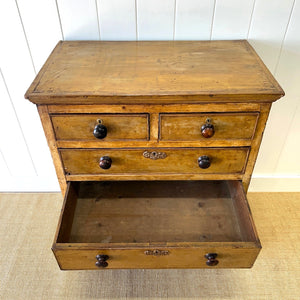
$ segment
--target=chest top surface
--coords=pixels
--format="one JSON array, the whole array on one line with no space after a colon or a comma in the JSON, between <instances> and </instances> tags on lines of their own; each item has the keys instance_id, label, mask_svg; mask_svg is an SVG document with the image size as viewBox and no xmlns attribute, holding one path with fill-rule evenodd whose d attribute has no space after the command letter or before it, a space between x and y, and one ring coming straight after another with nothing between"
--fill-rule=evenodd
<instances>
[{"instance_id":1,"label":"chest top surface","mask_svg":"<svg viewBox=\"0 0 300 300\"><path fill-rule=\"evenodd\" d=\"M27 92L25 97L37 104L100 104L109 99L109 103L124 101L130 103L142 103L146 101L153 103L161 103L169 100L173 103L188 102L249 102L253 101L268 102L274 101L285 94L248 42L244 40L236 41L187 41L121 42L79 41L67 41L58 43Z\"/></svg>"}]
</instances>

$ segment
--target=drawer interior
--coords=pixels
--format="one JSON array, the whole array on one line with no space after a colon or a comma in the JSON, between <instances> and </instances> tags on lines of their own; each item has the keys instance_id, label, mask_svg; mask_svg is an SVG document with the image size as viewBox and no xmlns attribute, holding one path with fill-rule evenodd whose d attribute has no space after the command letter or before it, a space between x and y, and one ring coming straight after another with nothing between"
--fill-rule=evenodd
<instances>
[{"instance_id":1,"label":"drawer interior","mask_svg":"<svg viewBox=\"0 0 300 300\"><path fill-rule=\"evenodd\" d=\"M99 182L69 182L68 189L57 235L56 243L84 243L115 244L121 243L133 245L141 243L156 244L167 244L186 242L200 243L205 242L257 242L258 240L241 182L237 181L137 181Z\"/></svg>"}]
</instances>

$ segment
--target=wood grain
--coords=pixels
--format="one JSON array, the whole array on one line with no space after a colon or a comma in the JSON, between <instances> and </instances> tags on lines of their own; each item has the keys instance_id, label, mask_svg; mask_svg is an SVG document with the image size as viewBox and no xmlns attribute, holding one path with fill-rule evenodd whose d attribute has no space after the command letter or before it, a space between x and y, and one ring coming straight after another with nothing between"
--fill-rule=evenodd
<instances>
[{"instance_id":1,"label":"wood grain","mask_svg":"<svg viewBox=\"0 0 300 300\"><path fill-rule=\"evenodd\" d=\"M104 269L170 269L174 268L178 269L209 268L217 269L228 268L251 268L260 250L254 243L249 243L249 247L240 248L238 244L231 243L227 246L220 242L214 246L204 245L201 247L188 247L172 249L164 246L160 247L147 247L140 249L104 249L100 248L95 250L88 249L84 250L80 250L71 248L53 248L54 255L59 263L61 270L95 270L100 268L95 266L96 259L96 255L101 254L109 255L108 267ZM207 266L204 255L211 252L218 252L219 265L212 267ZM151 256L145 255L145 251L150 249L154 250L158 248L161 250L168 250L170 254L162 256Z\"/></svg>"},{"instance_id":2,"label":"wood grain","mask_svg":"<svg viewBox=\"0 0 300 300\"><path fill-rule=\"evenodd\" d=\"M95 174L66 175L67 181L108 181L139 180L243 180L243 174L241 173L227 174L229 173L221 174L215 174L217 173L212 174L202 172L197 174L195 173L187 173L183 174L177 173L155 173L151 174L143 173L134 173L130 174L126 173L115 173L109 174L107 173Z\"/></svg>"},{"instance_id":3,"label":"wood grain","mask_svg":"<svg viewBox=\"0 0 300 300\"><path fill-rule=\"evenodd\" d=\"M190 104L159 104L155 105L151 104L147 104L147 112L152 113L161 113L165 112L170 113L182 113L186 112L188 113L205 112L209 113L216 112L255 112L260 111L260 103L240 103L226 103L226 106L222 103L212 103ZM49 105L48 107L49 113L53 114L58 113L142 113L144 108L142 105L132 104L127 104L121 105L111 103L113 104L91 105L82 104L78 105Z\"/></svg>"},{"instance_id":4,"label":"wood grain","mask_svg":"<svg viewBox=\"0 0 300 300\"><path fill-rule=\"evenodd\" d=\"M242 173L245 165L249 148L222 148L218 149L214 148L161 148L147 148L145 149L100 149L96 150L92 149L61 149L60 152L65 172L72 175L81 174L156 174L162 173L177 174L217 174ZM209 155L211 162L211 166L207 169L201 169L198 165L198 158L203 155ZM109 156L112 160L112 165L110 169L104 170L99 167L99 159L104 156ZM143 156L144 151L155 152L162 152L166 154L166 158L154 160Z\"/></svg>"},{"instance_id":5,"label":"wood grain","mask_svg":"<svg viewBox=\"0 0 300 300\"><path fill-rule=\"evenodd\" d=\"M250 152L245 171L245 174L243 180L243 185L246 192L247 192L250 182L252 174L255 164L263 135L268 117L271 108L271 104L261 104L261 112L257 123L257 127L253 139Z\"/></svg>"},{"instance_id":6,"label":"wood grain","mask_svg":"<svg viewBox=\"0 0 300 300\"><path fill-rule=\"evenodd\" d=\"M39 116L40 116L43 127L48 144L51 154L55 168L62 194L65 195L67 186L63 167L59 152L58 151L56 144L55 134L54 133L50 117L48 113L48 110L46 105L39 105L38 108Z\"/></svg>"},{"instance_id":7,"label":"wood grain","mask_svg":"<svg viewBox=\"0 0 300 300\"><path fill-rule=\"evenodd\" d=\"M148 118L148 114L141 114L137 115L133 114L71 114L73 115L65 114L58 115L51 115L51 119L57 140L78 141L92 141L97 142L99 148L102 142L106 142L122 140L149 140ZM98 123L99 119L107 129L107 136L103 139L96 139L93 134L93 130Z\"/></svg>"},{"instance_id":8,"label":"wood grain","mask_svg":"<svg viewBox=\"0 0 300 300\"><path fill-rule=\"evenodd\" d=\"M59 239L52 247L62 269L95 269L95 258L97 254L109 254L108 268L184 268L206 268L204 256L207 252L217 252L221 268L232 267L251 267L260 249L256 237L250 224L242 220L248 213L248 207L242 205L235 199L238 209L234 206L226 181L201 182L197 181L167 182L151 181L153 182L115 182L81 183L77 200L73 194L66 197L64 206L74 208L66 210L62 213L62 223L59 233ZM147 256L144 252L150 249L156 249L168 251L169 255L161 256ZM74 212L74 219L70 218L70 211ZM244 196L239 194L243 201L246 201ZM241 187L241 183L235 183Z\"/></svg>"},{"instance_id":9,"label":"wood grain","mask_svg":"<svg viewBox=\"0 0 300 300\"><path fill-rule=\"evenodd\" d=\"M246 41L211 41L191 42L181 41L159 42L78 42L60 42L50 59L50 64L41 69L38 82L30 87L25 96L35 103L66 103L71 104L78 103L76 97L80 97L80 103L107 103L104 97L109 97L110 104L116 102L125 97L127 103L134 102L145 103L143 97L151 97L153 103L159 103L165 97L173 97L172 102L179 103L183 98L192 101L225 101L229 102L236 97L242 102L257 101L273 101L281 97L284 93L278 84Z\"/></svg>"},{"instance_id":10,"label":"wood grain","mask_svg":"<svg viewBox=\"0 0 300 300\"><path fill-rule=\"evenodd\" d=\"M239 223L243 225L240 226L241 234L247 240L251 240L255 241L260 248L260 242L258 237L250 208L244 191L243 186L240 181L228 181L228 187L231 198L236 211L237 211L237 216L239 219Z\"/></svg>"},{"instance_id":11,"label":"wood grain","mask_svg":"<svg viewBox=\"0 0 300 300\"><path fill-rule=\"evenodd\" d=\"M174 141L165 141L157 140L158 132L158 126L156 126L156 130L152 126L152 135L149 141L138 141L134 140L122 141L113 141L107 142L103 140L99 142L98 140L94 141L81 141L83 140L77 141L61 140L57 141L57 148L96 148L100 146L103 148L137 148L162 147L166 148L175 147L193 147L191 148L200 147L244 147L251 146L252 140L236 139L238 140L227 140L201 139L198 141L180 141L182 142Z\"/></svg>"},{"instance_id":12,"label":"wood grain","mask_svg":"<svg viewBox=\"0 0 300 300\"><path fill-rule=\"evenodd\" d=\"M251 139L254 133L258 114L241 113L239 114L220 114L208 113L204 114L160 114L160 139L167 141L204 141L208 139L201 135L201 129L202 125L206 124L208 118L214 127L215 133L209 140L213 141L220 140Z\"/></svg>"}]
</instances>

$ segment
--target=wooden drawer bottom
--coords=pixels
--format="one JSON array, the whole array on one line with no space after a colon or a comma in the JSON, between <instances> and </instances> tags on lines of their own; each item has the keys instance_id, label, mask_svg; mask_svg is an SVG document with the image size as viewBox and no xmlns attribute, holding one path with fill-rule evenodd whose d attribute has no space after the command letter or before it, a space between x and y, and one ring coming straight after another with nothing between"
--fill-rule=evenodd
<instances>
[{"instance_id":1,"label":"wooden drawer bottom","mask_svg":"<svg viewBox=\"0 0 300 300\"><path fill-rule=\"evenodd\" d=\"M53 246L53 250L61 269L93 269L116 268L240 268L252 266L261 248L255 229L241 182L237 181L135 181L123 182L69 182L56 238Z\"/></svg>"}]
</instances>

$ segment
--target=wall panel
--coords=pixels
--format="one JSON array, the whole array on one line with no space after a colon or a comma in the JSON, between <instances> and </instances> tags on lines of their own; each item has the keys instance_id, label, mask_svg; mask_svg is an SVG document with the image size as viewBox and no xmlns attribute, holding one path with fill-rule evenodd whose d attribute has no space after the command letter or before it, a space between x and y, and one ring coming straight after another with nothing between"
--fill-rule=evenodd
<instances>
[{"instance_id":1,"label":"wall panel","mask_svg":"<svg viewBox=\"0 0 300 300\"><path fill-rule=\"evenodd\" d=\"M176 0L175 32L174 36L176 40L208 40L210 39L212 23L213 16L215 4L215 1L207 0L200 1L194 0Z\"/></svg>"},{"instance_id":2,"label":"wall panel","mask_svg":"<svg viewBox=\"0 0 300 300\"><path fill-rule=\"evenodd\" d=\"M280 112L280 118L278 118L278 123L275 125L277 130L279 130L279 122L280 120L281 127L288 123L286 134L281 135L278 144L282 149L276 165L275 172L278 173L286 173L300 175L300 161L299 157L300 149L300 89L299 81L300 75L300 1L296 1L291 17L282 49L282 51L276 72L276 76L282 84L287 96L283 101L278 103L278 109Z\"/></svg>"},{"instance_id":3,"label":"wall panel","mask_svg":"<svg viewBox=\"0 0 300 300\"><path fill-rule=\"evenodd\" d=\"M32 158L28 150L24 137L23 132L16 115L1 72L0 70L0 92L1 98L0 121L0 145L1 153L6 164L9 169L11 176L36 176L35 168L32 162ZM0 176L6 176L1 171Z\"/></svg>"},{"instance_id":4,"label":"wall panel","mask_svg":"<svg viewBox=\"0 0 300 300\"><path fill-rule=\"evenodd\" d=\"M10 170L9 172L8 166L4 158L4 156L1 151L0 149L0 169L1 171L0 178L4 177L8 178L6 177L11 177ZM1 150L1 146L0 144L0 148Z\"/></svg>"},{"instance_id":5,"label":"wall panel","mask_svg":"<svg viewBox=\"0 0 300 300\"><path fill-rule=\"evenodd\" d=\"M294 0L288 0L284 1L276 0L256 0L249 36L250 42L263 60L269 69L274 73L278 65L282 47L287 31L290 18L294 3ZM263 140L256 165L254 170L256 174L265 173L274 173L285 141L285 136L277 133L282 131L283 122L288 129L292 121L290 113L282 114L282 110L284 110L288 107L291 100L289 96L289 89L284 85L284 71L280 69L275 75L285 90L287 94L285 98L273 104L268 122L266 128Z\"/></svg>"},{"instance_id":6,"label":"wall panel","mask_svg":"<svg viewBox=\"0 0 300 300\"><path fill-rule=\"evenodd\" d=\"M292 175L300 176L300 105L298 105L293 117L284 145L280 154L281 154L276 167L276 173L282 174L283 173L294 174ZM294 97L296 101L300 102L300 96ZM298 155L293 155L291 158L291 153L298 153Z\"/></svg>"},{"instance_id":7,"label":"wall panel","mask_svg":"<svg viewBox=\"0 0 300 300\"><path fill-rule=\"evenodd\" d=\"M63 39L59 21L59 17L57 11L56 2L52 0L25 0L27 1L17 0L20 14L30 49L36 72L39 71L55 45L58 41Z\"/></svg>"},{"instance_id":8,"label":"wall panel","mask_svg":"<svg viewBox=\"0 0 300 300\"><path fill-rule=\"evenodd\" d=\"M272 73L274 73L279 57L282 43L286 32L294 2L294 0L256 0L249 32L248 38L251 43Z\"/></svg>"},{"instance_id":9,"label":"wall panel","mask_svg":"<svg viewBox=\"0 0 300 300\"><path fill-rule=\"evenodd\" d=\"M295 191L298 180L300 189L300 163L299 159L300 145L300 89L299 85L300 69L300 0L243 0L162 0L42 0L0 1L0 23L1 29L0 66L3 76L0 77L0 179L0 190L32 191L59 190L50 155L35 106L23 98L25 91L59 39L72 40L144 40L239 39L249 38L250 42L285 90L287 96L273 105L254 173L254 179L251 189L263 190L265 185L269 191L274 186L278 190L286 188Z\"/></svg>"},{"instance_id":10,"label":"wall panel","mask_svg":"<svg viewBox=\"0 0 300 300\"><path fill-rule=\"evenodd\" d=\"M66 40L99 40L99 30L98 17L95 0L57 0L58 7L62 26L64 38Z\"/></svg>"},{"instance_id":11,"label":"wall panel","mask_svg":"<svg viewBox=\"0 0 300 300\"><path fill-rule=\"evenodd\" d=\"M213 22L212 33L212 39L246 39L247 37L251 20L254 3L255 0L216 0L216 4Z\"/></svg>"},{"instance_id":12,"label":"wall panel","mask_svg":"<svg viewBox=\"0 0 300 300\"><path fill-rule=\"evenodd\" d=\"M175 0L150 0L152 1L144 0L137 0L137 20L138 36L138 40L173 40L174 28L174 24Z\"/></svg>"},{"instance_id":13,"label":"wall panel","mask_svg":"<svg viewBox=\"0 0 300 300\"><path fill-rule=\"evenodd\" d=\"M16 114L19 124L19 129L23 134L37 175L49 174L52 175L54 169L52 165L45 137L42 129L41 124L35 105L24 99L24 93L35 76L33 65L27 43L22 24L15 1L1 1L0 8L0 28L9 28L9 30L1 30L0 38L3 42L0 47L1 59L0 64L2 72L14 110ZM10 146L12 148L18 148L18 140L13 139ZM24 170L26 173L26 169L20 162L19 168ZM30 167L27 171L30 172Z\"/></svg>"},{"instance_id":14,"label":"wall panel","mask_svg":"<svg viewBox=\"0 0 300 300\"><path fill-rule=\"evenodd\" d=\"M136 9L135 0L125 0L121 1L117 0L97 0L98 13L99 17L100 31L101 40L136 40Z\"/></svg>"}]
</instances>

